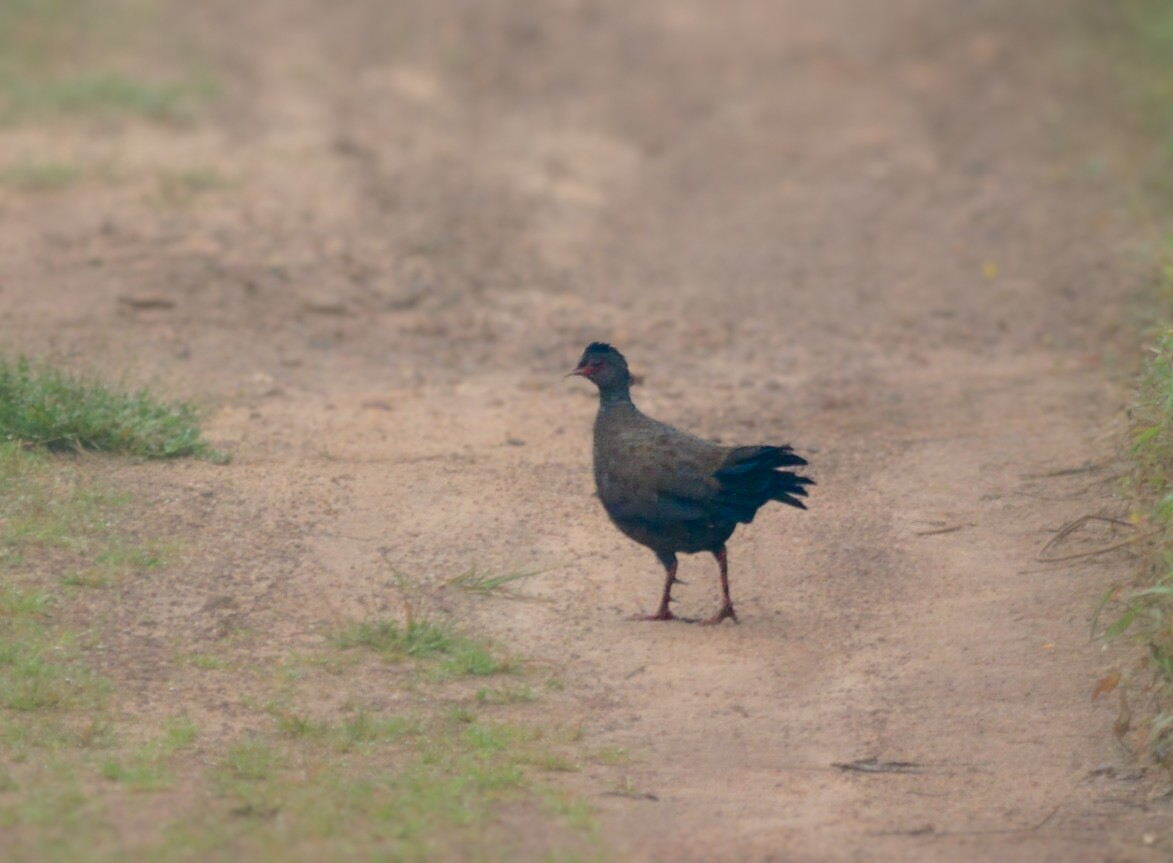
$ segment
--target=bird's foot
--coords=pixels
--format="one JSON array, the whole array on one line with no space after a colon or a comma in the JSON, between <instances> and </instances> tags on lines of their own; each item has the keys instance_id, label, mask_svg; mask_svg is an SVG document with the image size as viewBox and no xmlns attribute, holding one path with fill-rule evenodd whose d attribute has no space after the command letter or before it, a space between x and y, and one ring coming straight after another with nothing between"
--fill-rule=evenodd
<instances>
[{"instance_id":1,"label":"bird's foot","mask_svg":"<svg viewBox=\"0 0 1173 863\"><path fill-rule=\"evenodd\" d=\"M711 626L720 624L726 618L732 619L735 623L739 623L732 604L726 602L714 616L703 621L701 621L701 625Z\"/></svg>"},{"instance_id":2,"label":"bird's foot","mask_svg":"<svg viewBox=\"0 0 1173 863\"><path fill-rule=\"evenodd\" d=\"M664 607L654 614L640 615L633 615L627 619L634 621L661 621L680 620L666 607Z\"/></svg>"}]
</instances>

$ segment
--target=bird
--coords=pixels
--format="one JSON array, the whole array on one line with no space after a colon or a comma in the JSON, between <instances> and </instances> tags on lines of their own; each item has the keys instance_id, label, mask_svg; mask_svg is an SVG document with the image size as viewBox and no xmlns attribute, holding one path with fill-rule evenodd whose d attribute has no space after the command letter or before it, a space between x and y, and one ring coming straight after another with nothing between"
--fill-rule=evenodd
<instances>
[{"instance_id":1,"label":"bird","mask_svg":"<svg viewBox=\"0 0 1173 863\"><path fill-rule=\"evenodd\" d=\"M701 623L714 626L727 619L739 622L730 595L726 543L738 525L752 522L758 510L771 500L806 510L803 500L814 480L786 469L809 464L788 445L725 446L693 435L644 415L632 401L630 391L633 379L624 356L609 344L595 341L586 347L576 368L565 377L581 376L598 386L599 405L593 428L593 468L598 496L610 520L626 536L652 550L667 573L658 612L634 617L640 620L664 621L677 620L670 607L672 586L677 582L678 553L710 552L718 562L722 600L719 611Z\"/></svg>"}]
</instances>

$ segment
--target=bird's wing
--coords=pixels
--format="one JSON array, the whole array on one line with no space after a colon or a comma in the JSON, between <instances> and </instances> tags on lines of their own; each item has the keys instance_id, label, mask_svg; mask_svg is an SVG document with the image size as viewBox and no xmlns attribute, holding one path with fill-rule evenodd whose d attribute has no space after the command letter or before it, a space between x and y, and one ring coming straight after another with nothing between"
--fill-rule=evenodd
<instances>
[{"instance_id":1,"label":"bird's wing","mask_svg":"<svg viewBox=\"0 0 1173 863\"><path fill-rule=\"evenodd\" d=\"M603 479L600 493L613 516L623 519L635 519L654 524L667 524L712 518L711 504L721 487L714 475L723 458L724 448L665 426L652 434L645 433L628 443L626 457L618 462L623 468L608 473Z\"/></svg>"}]
</instances>

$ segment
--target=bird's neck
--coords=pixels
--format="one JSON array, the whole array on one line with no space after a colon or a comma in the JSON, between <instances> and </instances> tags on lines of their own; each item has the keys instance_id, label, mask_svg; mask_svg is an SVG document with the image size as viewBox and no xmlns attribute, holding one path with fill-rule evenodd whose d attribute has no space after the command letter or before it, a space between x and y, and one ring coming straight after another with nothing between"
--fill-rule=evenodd
<instances>
[{"instance_id":1,"label":"bird's neck","mask_svg":"<svg viewBox=\"0 0 1173 863\"><path fill-rule=\"evenodd\" d=\"M603 410L621 405L632 405L630 393L630 384L626 383L618 384L599 389L600 399L600 409Z\"/></svg>"}]
</instances>

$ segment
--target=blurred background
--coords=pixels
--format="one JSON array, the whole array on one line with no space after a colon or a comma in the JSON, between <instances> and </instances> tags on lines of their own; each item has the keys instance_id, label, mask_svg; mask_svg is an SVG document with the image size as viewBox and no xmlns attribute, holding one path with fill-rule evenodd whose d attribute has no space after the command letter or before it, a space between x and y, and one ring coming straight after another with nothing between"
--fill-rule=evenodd
<instances>
[{"instance_id":1,"label":"blurred background","mask_svg":"<svg viewBox=\"0 0 1173 863\"><path fill-rule=\"evenodd\" d=\"M572 346L597 337L752 358L768 350L778 368L821 365L877 336L888 352L907 342L969 349L1081 337L1043 308L1059 302L1085 318L1080 283L1095 276L1072 235L1097 235L1110 217L1099 207L1063 209L1042 191L1118 167L1108 150L1088 152L1073 93L1103 82L1103 58L1079 40L1082 10L1077 3L1037 4L1007 24L997 3L951 4L911 0L890 9L837 0L813 16L799 3L739 3L718 16L704 3L406 2L184 4L150 0L10 0L0 11L1 194L5 209L6 340L29 349L79 349L96 338L110 351L150 352L178 374L215 352L214 374L273 374L285 364L334 375L335 347L396 374L463 372L490 364L562 367ZM932 314L902 319L888 308L896 292ZM1049 147L1046 176L1013 157ZM801 349L777 330L806 332ZM1043 229L1056 220L1072 224L1066 234Z\"/></svg>"}]
</instances>

